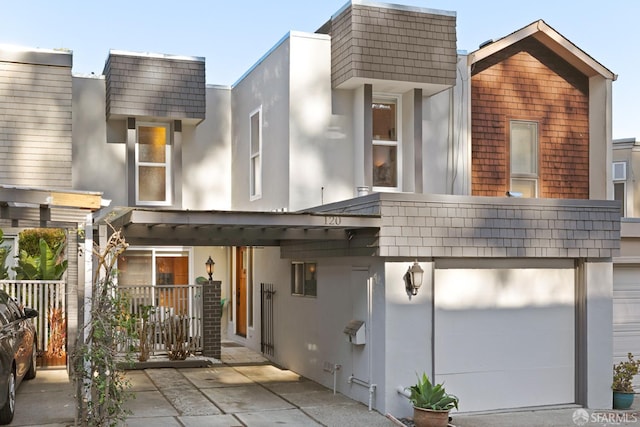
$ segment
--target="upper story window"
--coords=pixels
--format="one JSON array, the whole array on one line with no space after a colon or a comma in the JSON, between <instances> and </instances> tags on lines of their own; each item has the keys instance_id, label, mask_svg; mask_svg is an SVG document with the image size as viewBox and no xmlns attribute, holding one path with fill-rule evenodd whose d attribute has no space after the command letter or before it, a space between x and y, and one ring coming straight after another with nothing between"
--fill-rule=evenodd
<instances>
[{"instance_id":1,"label":"upper story window","mask_svg":"<svg viewBox=\"0 0 640 427\"><path fill-rule=\"evenodd\" d=\"M169 125L153 123L155 124L138 124L137 129L137 140L135 148L136 178L136 204L141 205L171 205L171 146L169 140L170 131Z\"/></svg>"},{"instance_id":2,"label":"upper story window","mask_svg":"<svg viewBox=\"0 0 640 427\"><path fill-rule=\"evenodd\" d=\"M514 120L510 122L510 168L511 172L510 183L510 189L512 192L521 193L523 197L535 198L538 194L538 180L539 176L538 159L538 124L535 122Z\"/></svg>"},{"instance_id":3,"label":"upper story window","mask_svg":"<svg viewBox=\"0 0 640 427\"><path fill-rule=\"evenodd\" d=\"M261 107L259 109L253 112L250 117L250 200L260 199L262 190L262 158L261 154L262 146L262 126Z\"/></svg>"},{"instance_id":4,"label":"upper story window","mask_svg":"<svg viewBox=\"0 0 640 427\"><path fill-rule=\"evenodd\" d=\"M626 171L627 162L614 162L612 167L613 173L614 200L621 202L621 214L623 217L626 216Z\"/></svg>"},{"instance_id":5,"label":"upper story window","mask_svg":"<svg viewBox=\"0 0 640 427\"><path fill-rule=\"evenodd\" d=\"M392 190L400 190L399 180L400 172L400 162L399 155L400 137L398 124L401 123L398 98L394 97L374 97L372 105L372 118L373 136L372 147L373 169L373 188Z\"/></svg>"}]
</instances>

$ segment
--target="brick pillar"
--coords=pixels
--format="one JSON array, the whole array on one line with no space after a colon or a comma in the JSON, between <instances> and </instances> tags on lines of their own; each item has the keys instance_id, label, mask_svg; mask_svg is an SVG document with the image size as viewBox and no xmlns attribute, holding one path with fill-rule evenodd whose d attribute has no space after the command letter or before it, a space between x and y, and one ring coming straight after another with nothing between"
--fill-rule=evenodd
<instances>
[{"instance_id":1,"label":"brick pillar","mask_svg":"<svg viewBox=\"0 0 640 427\"><path fill-rule=\"evenodd\" d=\"M202 291L203 311L203 356L210 357L221 360L221 281L204 282Z\"/></svg>"}]
</instances>

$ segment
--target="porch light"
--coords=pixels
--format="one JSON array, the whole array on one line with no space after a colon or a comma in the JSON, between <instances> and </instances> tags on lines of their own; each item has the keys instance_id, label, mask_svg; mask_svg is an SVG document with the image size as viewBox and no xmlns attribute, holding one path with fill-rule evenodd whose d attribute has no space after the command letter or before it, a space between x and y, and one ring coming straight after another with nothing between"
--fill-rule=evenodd
<instances>
[{"instance_id":1,"label":"porch light","mask_svg":"<svg viewBox=\"0 0 640 427\"><path fill-rule=\"evenodd\" d=\"M404 276L406 288L407 292L411 293L413 295L417 295L418 291L422 284L424 271L416 261L408 269Z\"/></svg>"},{"instance_id":2,"label":"porch light","mask_svg":"<svg viewBox=\"0 0 640 427\"><path fill-rule=\"evenodd\" d=\"M208 259L205 264L207 275L208 273L209 281L212 281L212 274L213 276L215 262L212 259L210 255L208 258Z\"/></svg>"}]
</instances>

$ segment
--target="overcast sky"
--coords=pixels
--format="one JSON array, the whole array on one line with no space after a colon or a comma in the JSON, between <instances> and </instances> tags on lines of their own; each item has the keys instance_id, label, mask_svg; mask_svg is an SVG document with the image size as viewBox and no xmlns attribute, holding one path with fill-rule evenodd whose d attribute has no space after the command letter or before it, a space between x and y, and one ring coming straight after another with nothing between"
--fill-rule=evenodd
<instances>
[{"instance_id":1,"label":"overcast sky","mask_svg":"<svg viewBox=\"0 0 640 427\"><path fill-rule=\"evenodd\" d=\"M73 72L78 74L101 73L110 49L206 57L207 84L231 85L290 30L314 32L345 4L346 0L184 0L180 1L112 0L105 2L70 0L0 0L2 19L0 26L0 43L43 48L67 48L73 51ZM599 62L619 76L613 87L613 138L640 138L640 107L640 61L638 53L640 37L636 22L640 16L640 1L632 0L587 1L540 0L525 2L490 0L402 0L394 3L457 12L458 49L472 52L485 40L501 38L539 19L544 21Z\"/></svg>"}]
</instances>

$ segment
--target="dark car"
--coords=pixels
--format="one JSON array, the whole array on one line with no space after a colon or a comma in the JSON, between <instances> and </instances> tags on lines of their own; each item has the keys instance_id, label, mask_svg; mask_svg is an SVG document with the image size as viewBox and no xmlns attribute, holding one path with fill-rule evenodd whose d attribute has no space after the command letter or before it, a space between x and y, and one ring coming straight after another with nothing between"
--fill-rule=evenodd
<instances>
[{"instance_id":1,"label":"dark car","mask_svg":"<svg viewBox=\"0 0 640 427\"><path fill-rule=\"evenodd\" d=\"M7 424L11 422L14 416L17 388L23 379L31 379L36 377L36 366L37 344L35 327L32 321L38 314L36 310L28 308L22 308L4 291L0 290L0 424Z\"/></svg>"}]
</instances>

